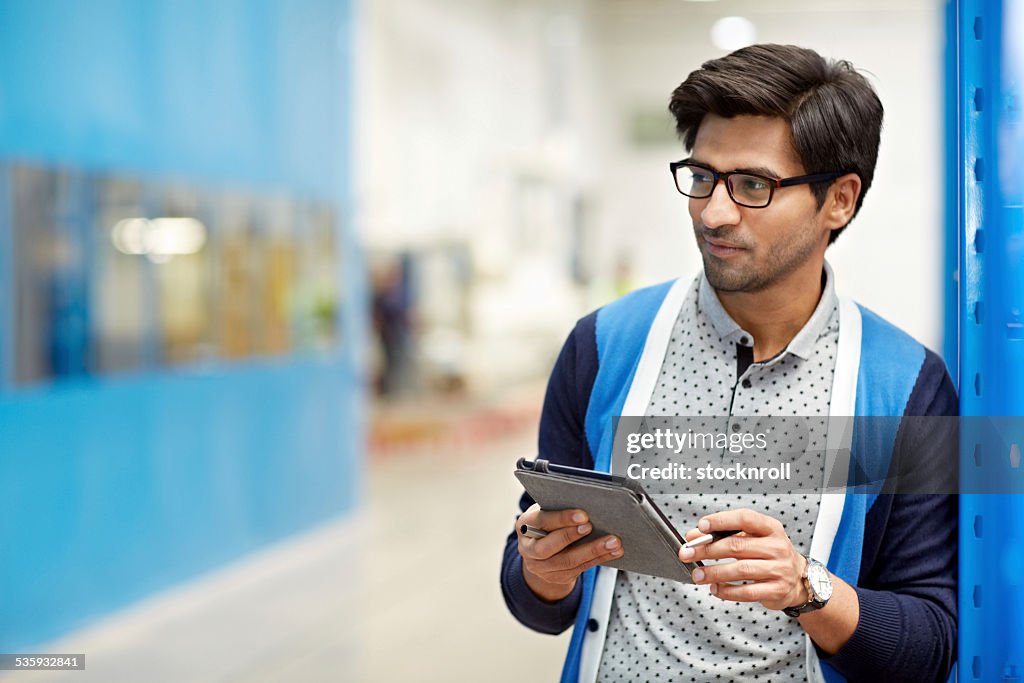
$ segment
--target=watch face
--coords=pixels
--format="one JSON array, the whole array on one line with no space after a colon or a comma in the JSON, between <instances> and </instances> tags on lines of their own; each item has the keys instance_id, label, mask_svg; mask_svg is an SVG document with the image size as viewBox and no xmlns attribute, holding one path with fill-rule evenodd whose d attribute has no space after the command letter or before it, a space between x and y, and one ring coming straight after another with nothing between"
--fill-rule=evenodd
<instances>
[{"instance_id":1,"label":"watch face","mask_svg":"<svg viewBox=\"0 0 1024 683\"><path fill-rule=\"evenodd\" d=\"M822 564L814 563L808 567L807 576L808 580L816 598L821 601L827 601L832 596L833 586L830 577L826 568Z\"/></svg>"}]
</instances>

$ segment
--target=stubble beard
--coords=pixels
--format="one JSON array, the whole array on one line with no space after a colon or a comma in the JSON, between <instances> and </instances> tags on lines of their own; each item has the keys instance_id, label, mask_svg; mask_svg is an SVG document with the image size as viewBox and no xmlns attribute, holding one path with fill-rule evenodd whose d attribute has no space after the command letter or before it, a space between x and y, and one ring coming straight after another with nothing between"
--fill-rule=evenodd
<instances>
[{"instance_id":1,"label":"stubble beard","mask_svg":"<svg viewBox=\"0 0 1024 683\"><path fill-rule=\"evenodd\" d=\"M752 293L765 290L806 263L815 250L817 244L814 236L810 230L803 230L791 239L771 245L759 245L755 249L763 254L763 258L758 262L734 265L709 253L705 242L699 237L703 229L698 225L694 229L701 252L705 275L713 288L719 292L741 292ZM726 233L715 233L725 241L735 241Z\"/></svg>"}]
</instances>

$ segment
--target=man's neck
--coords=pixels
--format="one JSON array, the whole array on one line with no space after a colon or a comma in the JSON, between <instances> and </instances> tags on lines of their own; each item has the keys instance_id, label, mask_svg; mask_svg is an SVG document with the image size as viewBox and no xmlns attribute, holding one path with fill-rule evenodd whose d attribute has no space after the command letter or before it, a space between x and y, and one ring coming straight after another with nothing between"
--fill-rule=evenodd
<instances>
[{"instance_id":1,"label":"man's neck","mask_svg":"<svg viewBox=\"0 0 1024 683\"><path fill-rule=\"evenodd\" d=\"M766 289L756 292L716 292L722 306L735 322L754 336L754 361L758 362L769 359L781 352L804 326L814 313L823 291L822 265L816 269L812 267L793 273Z\"/></svg>"}]
</instances>

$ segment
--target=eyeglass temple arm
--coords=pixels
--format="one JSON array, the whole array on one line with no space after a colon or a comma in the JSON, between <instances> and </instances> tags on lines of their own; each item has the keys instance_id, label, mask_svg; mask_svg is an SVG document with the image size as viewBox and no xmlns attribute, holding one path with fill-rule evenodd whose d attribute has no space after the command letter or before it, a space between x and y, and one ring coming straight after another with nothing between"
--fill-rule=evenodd
<instances>
[{"instance_id":1,"label":"eyeglass temple arm","mask_svg":"<svg viewBox=\"0 0 1024 683\"><path fill-rule=\"evenodd\" d=\"M776 182L778 187L784 187L799 184L819 182L835 179L844 174L839 172L824 173L814 174L782 179Z\"/></svg>"}]
</instances>

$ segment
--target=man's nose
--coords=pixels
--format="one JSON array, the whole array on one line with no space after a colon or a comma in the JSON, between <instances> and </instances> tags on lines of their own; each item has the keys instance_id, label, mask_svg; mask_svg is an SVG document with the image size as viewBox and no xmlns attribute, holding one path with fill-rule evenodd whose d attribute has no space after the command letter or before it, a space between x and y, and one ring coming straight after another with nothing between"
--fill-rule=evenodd
<instances>
[{"instance_id":1,"label":"man's nose","mask_svg":"<svg viewBox=\"0 0 1024 683\"><path fill-rule=\"evenodd\" d=\"M701 221L707 228L714 229L726 225L734 225L740 221L739 208L731 198L728 193L726 182L723 180L717 183L713 191L701 213Z\"/></svg>"}]
</instances>

